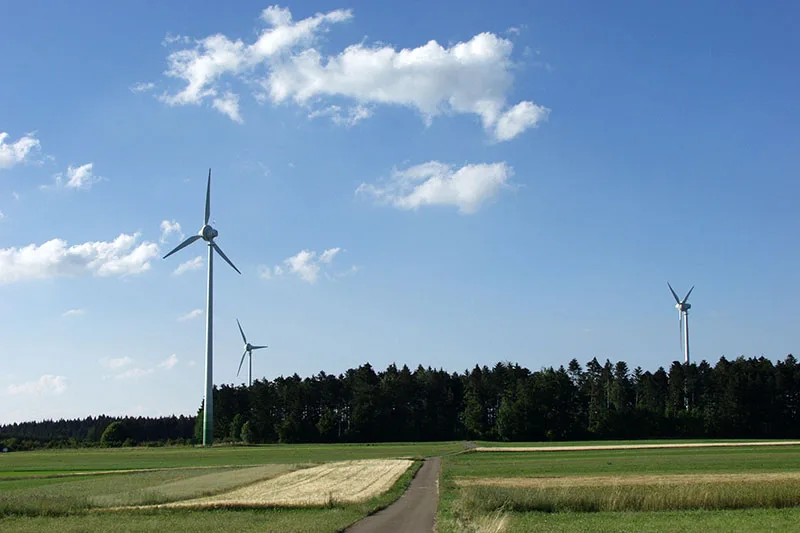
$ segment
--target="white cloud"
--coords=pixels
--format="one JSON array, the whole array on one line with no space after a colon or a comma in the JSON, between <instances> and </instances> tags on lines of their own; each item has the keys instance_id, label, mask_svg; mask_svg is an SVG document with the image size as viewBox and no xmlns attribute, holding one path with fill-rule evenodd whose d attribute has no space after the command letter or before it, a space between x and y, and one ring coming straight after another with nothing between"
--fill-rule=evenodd
<instances>
[{"instance_id":1,"label":"white cloud","mask_svg":"<svg viewBox=\"0 0 800 533\"><path fill-rule=\"evenodd\" d=\"M0 219L1 221L4 217L5 219L5 214L1 211L0 212Z\"/></svg>"},{"instance_id":2,"label":"white cloud","mask_svg":"<svg viewBox=\"0 0 800 533\"><path fill-rule=\"evenodd\" d=\"M317 50L309 48L274 66L261 84L267 97L276 104L290 99L302 106L322 97L347 98L359 103L399 105L417 110L427 123L440 114L473 114L479 116L485 129L497 140L506 140L512 137L499 138L496 128L501 117L508 113L506 98L513 83L511 54L514 43L491 33L482 33L447 48L432 40L418 48L397 50L389 46L368 46L361 43L349 46L337 55L324 58ZM542 110L536 115L529 112L524 122L517 120L514 125L531 127L547 116L545 109L526 101L516 105ZM521 133L525 128L518 128L515 134ZM507 134L513 130L506 128L503 132Z\"/></svg>"},{"instance_id":3,"label":"white cloud","mask_svg":"<svg viewBox=\"0 0 800 533\"><path fill-rule=\"evenodd\" d=\"M93 163L88 163L78 167L68 166L66 176L61 173L54 175L55 182L54 186L43 185L39 187L42 189L63 188L80 189L86 190L90 189L92 185L104 179L99 176L95 176L93 172Z\"/></svg>"},{"instance_id":4,"label":"white cloud","mask_svg":"<svg viewBox=\"0 0 800 533\"><path fill-rule=\"evenodd\" d=\"M5 132L0 132L0 169L7 169L26 161L33 150L40 148L40 141L35 138L34 134L26 134L15 142L11 143L6 143L9 134Z\"/></svg>"},{"instance_id":5,"label":"white cloud","mask_svg":"<svg viewBox=\"0 0 800 533\"><path fill-rule=\"evenodd\" d=\"M106 376L104 379L111 377L117 380L136 379L151 375L158 369L162 369L168 371L177 365L179 361L175 353L159 363L155 367L147 368L138 367L130 369L112 376ZM100 362L105 366L112 369L118 369L131 363L131 359L127 357L107 360Z\"/></svg>"},{"instance_id":6,"label":"white cloud","mask_svg":"<svg viewBox=\"0 0 800 533\"><path fill-rule=\"evenodd\" d=\"M155 84L152 82L139 82L130 87L131 92L137 93L150 91L155 88Z\"/></svg>"},{"instance_id":7,"label":"white cloud","mask_svg":"<svg viewBox=\"0 0 800 533\"><path fill-rule=\"evenodd\" d=\"M16 192L12 192L12 196L16 202L17 201L20 199L20 195Z\"/></svg>"},{"instance_id":8,"label":"white cloud","mask_svg":"<svg viewBox=\"0 0 800 533\"><path fill-rule=\"evenodd\" d=\"M62 313L62 317L77 316L83 315L87 312L83 309L71 309Z\"/></svg>"},{"instance_id":9,"label":"white cloud","mask_svg":"<svg viewBox=\"0 0 800 533\"><path fill-rule=\"evenodd\" d=\"M26 395L58 395L63 393L67 388L67 379L63 376L43 375L36 381L32 381L17 385L9 385L7 388L7 393L13 395L19 394Z\"/></svg>"},{"instance_id":10,"label":"white cloud","mask_svg":"<svg viewBox=\"0 0 800 533\"><path fill-rule=\"evenodd\" d=\"M26 280L91 275L102 277L111 276L125 276L139 274L150 269L150 260L159 256L158 244L147 242L135 245L140 233L136 233L132 235L122 234L110 242L98 241L69 246L63 239L53 239L40 245L32 244L19 248L15 247L0 249L0 285Z\"/></svg>"},{"instance_id":11,"label":"white cloud","mask_svg":"<svg viewBox=\"0 0 800 533\"><path fill-rule=\"evenodd\" d=\"M263 11L261 17L270 27L262 31L256 41L247 45L238 39L233 41L221 34L215 34L195 42L195 47L172 52L167 59L168 65L167 76L185 81L187 85L175 95L165 94L160 98L169 105L200 104L204 99L218 96L216 82L223 74L237 74L250 69L300 44L310 44L317 33L328 24L349 19L352 15L350 11L337 10L326 14L318 14L295 23L288 9L271 6Z\"/></svg>"},{"instance_id":12,"label":"white cloud","mask_svg":"<svg viewBox=\"0 0 800 533\"><path fill-rule=\"evenodd\" d=\"M199 317L203 315L203 310L201 309L195 309L179 317L178 318L179 321L184 321Z\"/></svg>"},{"instance_id":13,"label":"white cloud","mask_svg":"<svg viewBox=\"0 0 800 533\"><path fill-rule=\"evenodd\" d=\"M320 257L320 262L330 264L338 253L341 251L341 248L337 247L336 248L328 249L323 252Z\"/></svg>"},{"instance_id":14,"label":"white cloud","mask_svg":"<svg viewBox=\"0 0 800 533\"><path fill-rule=\"evenodd\" d=\"M415 48L396 49L390 45L355 43L332 55L324 56L316 47L319 35L333 24L351 20L352 10L337 10L314 16L295 22L289 9L272 6L262 11L261 18L267 25L254 42L249 43L217 33L193 42L194 46L171 52L167 58L168 68L165 75L186 82L181 90L173 94L162 94L161 99L169 105L198 105L210 99L214 108L238 122L242 121L237 95L226 89L221 97L220 80L227 76L240 79L246 85L260 87L255 99L276 104L292 101L302 106L322 104L321 108L310 112L309 117L329 116L337 124L351 126L372 115L371 106L380 104L404 106L418 111L427 123L441 114L472 114L479 117L486 131L497 141L508 140L547 118L549 110L525 100L509 108L507 101L513 82L512 41L489 32L480 33L465 41L444 47L433 39ZM325 98L345 99L353 104L345 112L341 106L322 103Z\"/></svg>"},{"instance_id":15,"label":"white cloud","mask_svg":"<svg viewBox=\"0 0 800 533\"><path fill-rule=\"evenodd\" d=\"M284 262L288 267L290 272L297 274L303 280L309 283L316 282L320 268L317 262L314 261L315 253L307 250L303 250L296 255L285 260Z\"/></svg>"},{"instance_id":16,"label":"white cloud","mask_svg":"<svg viewBox=\"0 0 800 533\"><path fill-rule=\"evenodd\" d=\"M212 105L212 107L227 116L232 120L241 124L244 122L241 116L239 106L239 96L229 91L226 91L222 97L214 98Z\"/></svg>"},{"instance_id":17,"label":"white cloud","mask_svg":"<svg viewBox=\"0 0 800 533\"><path fill-rule=\"evenodd\" d=\"M200 256L198 256L183 263L182 263L174 270L173 275L180 275L186 272L202 269L204 265L204 259Z\"/></svg>"},{"instance_id":18,"label":"white cloud","mask_svg":"<svg viewBox=\"0 0 800 533\"><path fill-rule=\"evenodd\" d=\"M330 265L341 250L339 247L324 250L318 257L317 252L304 249L295 255L284 260L282 265L275 265L271 271L269 267L262 267L260 274L261 278L270 279L274 277L279 277L288 272L296 275L304 281L312 284L316 282L319 277L321 269Z\"/></svg>"},{"instance_id":19,"label":"white cloud","mask_svg":"<svg viewBox=\"0 0 800 533\"><path fill-rule=\"evenodd\" d=\"M495 130L495 138L499 141L505 141L513 138L527 129L537 127L538 123L546 119L549 115L550 110L541 106L537 106L531 102L521 102L501 115L497 122Z\"/></svg>"},{"instance_id":20,"label":"white cloud","mask_svg":"<svg viewBox=\"0 0 800 533\"><path fill-rule=\"evenodd\" d=\"M130 357L124 356L125 357L113 358L105 358L100 360L100 364L108 368L113 369L117 369L129 365L134 361Z\"/></svg>"},{"instance_id":21,"label":"white cloud","mask_svg":"<svg viewBox=\"0 0 800 533\"><path fill-rule=\"evenodd\" d=\"M357 105L348 109L345 114L342 114L342 108L337 105L331 105L325 108L313 111L307 117L311 119L319 117L329 116L334 123L341 126L352 127L362 120L371 117L373 113L371 109L363 105Z\"/></svg>"},{"instance_id":22,"label":"white cloud","mask_svg":"<svg viewBox=\"0 0 800 533\"><path fill-rule=\"evenodd\" d=\"M166 359L157 365L159 368L163 368L168 371L172 369L179 362L178 358L176 354L172 354Z\"/></svg>"},{"instance_id":23,"label":"white cloud","mask_svg":"<svg viewBox=\"0 0 800 533\"><path fill-rule=\"evenodd\" d=\"M386 203L402 209L415 209L425 205L450 205L457 206L462 214L474 214L485 201L494 196L503 188L509 186L508 180L513 174L513 169L505 163L481 164L468 164L458 169L437 161L431 161L402 170L394 170L390 179L377 184L362 183L355 193L370 196L380 203Z\"/></svg>"},{"instance_id":24,"label":"white cloud","mask_svg":"<svg viewBox=\"0 0 800 533\"><path fill-rule=\"evenodd\" d=\"M162 233L160 239L159 239L162 244L166 244L170 235L174 233L182 240L184 239L184 235L181 229L181 225L176 221L163 220L160 225Z\"/></svg>"}]
</instances>

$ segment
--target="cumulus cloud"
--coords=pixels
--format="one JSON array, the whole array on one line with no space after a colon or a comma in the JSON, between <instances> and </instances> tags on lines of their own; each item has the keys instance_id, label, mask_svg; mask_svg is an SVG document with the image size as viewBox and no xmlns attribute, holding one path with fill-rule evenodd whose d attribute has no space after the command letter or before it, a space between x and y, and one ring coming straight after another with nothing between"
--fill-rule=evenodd
<instances>
[{"instance_id":1,"label":"cumulus cloud","mask_svg":"<svg viewBox=\"0 0 800 533\"><path fill-rule=\"evenodd\" d=\"M227 116L232 120L241 124L244 122L241 116L239 108L239 96L227 90L222 97L214 98L212 103L212 107Z\"/></svg>"},{"instance_id":2,"label":"cumulus cloud","mask_svg":"<svg viewBox=\"0 0 800 533\"><path fill-rule=\"evenodd\" d=\"M172 354L166 359L157 365L160 368L167 370L171 370L179 361L179 360L176 354Z\"/></svg>"},{"instance_id":3,"label":"cumulus cloud","mask_svg":"<svg viewBox=\"0 0 800 533\"><path fill-rule=\"evenodd\" d=\"M14 142L7 143L6 140L10 135L5 132L0 132L0 169L6 169L11 168L18 164L28 161L33 150L40 149L40 142L32 133L25 135Z\"/></svg>"},{"instance_id":4,"label":"cumulus cloud","mask_svg":"<svg viewBox=\"0 0 800 533\"><path fill-rule=\"evenodd\" d=\"M203 310L201 309L195 309L183 315L182 315L177 319L180 321L184 321L199 317L203 315Z\"/></svg>"},{"instance_id":5,"label":"cumulus cloud","mask_svg":"<svg viewBox=\"0 0 800 533\"><path fill-rule=\"evenodd\" d=\"M374 198L377 202L392 205L401 209L415 209L427 205L448 205L457 206L462 214L474 214L485 201L493 197L503 188L509 186L509 180L513 173L513 169L505 163L481 164L469 164L457 169L452 166L436 161L431 161L402 170L394 170L390 178L376 184L361 183L355 194L362 194Z\"/></svg>"},{"instance_id":6,"label":"cumulus cloud","mask_svg":"<svg viewBox=\"0 0 800 533\"><path fill-rule=\"evenodd\" d=\"M204 265L204 259L200 256L198 256L185 262L180 264L173 272L174 275L180 275L186 272L202 269Z\"/></svg>"},{"instance_id":7,"label":"cumulus cloud","mask_svg":"<svg viewBox=\"0 0 800 533\"><path fill-rule=\"evenodd\" d=\"M67 380L64 376L44 375L37 380L16 385L9 385L7 388L7 393L13 395L59 395L66 391L67 387Z\"/></svg>"},{"instance_id":8,"label":"cumulus cloud","mask_svg":"<svg viewBox=\"0 0 800 533\"><path fill-rule=\"evenodd\" d=\"M268 267L261 267L260 274L261 278L269 279L282 276L285 274L295 274L302 280L308 283L313 284L318 280L321 270L331 265L334 259L341 250L341 248L337 248L326 249L319 255L314 251L304 249L296 254L284 260L281 265L276 265L271 269Z\"/></svg>"},{"instance_id":9,"label":"cumulus cloud","mask_svg":"<svg viewBox=\"0 0 800 533\"><path fill-rule=\"evenodd\" d=\"M181 225L176 221L163 220L160 224L161 232L161 236L159 240L162 244L166 244L168 241L170 235L174 234L178 235L180 240L184 239L184 235L181 229Z\"/></svg>"},{"instance_id":10,"label":"cumulus cloud","mask_svg":"<svg viewBox=\"0 0 800 533\"><path fill-rule=\"evenodd\" d=\"M334 24L350 20L353 15L351 10L337 10L296 21L288 9L272 6L263 11L261 18L267 26L251 44L218 33L196 41L192 47L176 50L168 55L166 76L184 81L183 89L172 94L164 93L160 98L169 105L197 105L210 100L213 107L237 122L243 122L239 107L238 95L228 90L222 92L219 86L222 77L233 77L258 88L254 95L258 101L280 104L290 101L304 107L323 106L310 112L309 118L327 116L339 125L352 126L373 114L372 106L383 105L403 106L418 111L428 125L435 116L446 114L470 114L478 117L488 134L496 141L506 141L535 126L548 117L549 109L526 100L510 106L506 100L513 85L512 41L489 32L480 33L465 41L445 46L433 40L414 48L397 49L391 45L355 43L332 55L323 55L318 48L319 35ZM324 102L325 99L345 100L347 108Z\"/></svg>"},{"instance_id":11,"label":"cumulus cloud","mask_svg":"<svg viewBox=\"0 0 800 533\"><path fill-rule=\"evenodd\" d=\"M152 82L138 82L130 87L131 92L138 93L150 91L155 88L155 84Z\"/></svg>"},{"instance_id":12,"label":"cumulus cloud","mask_svg":"<svg viewBox=\"0 0 800 533\"><path fill-rule=\"evenodd\" d=\"M15 247L0 249L0 284L7 284L20 281L61 277L76 277L86 275L91 275L100 277L115 276L123 277L143 273L151 268L150 261L159 255L158 244L150 242L143 242L137 245L140 234L136 233L132 235L122 234L110 242L98 241L69 246L64 239L52 239L40 245L32 244L19 248Z\"/></svg>"},{"instance_id":13,"label":"cumulus cloud","mask_svg":"<svg viewBox=\"0 0 800 533\"><path fill-rule=\"evenodd\" d=\"M194 47L171 52L167 58L168 68L165 74L170 77L182 80L187 84L182 90L174 94L162 94L161 99L169 105L199 104L209 97L219 101L216 83L220 77L226 74L241 74L300 44L310 44L318 32L331 23L343 21L353 17L350 11L336 10L326 14L319 13L301 21L293 22L290 10L271 5L262 12L261 19L268 25L253 43L247 45L239 39L232 40L221 34L215 34L194 42ZM215 102L214 107L231 117L229 109ZM172 42L186 42L179 40Z\"/></svg>"},{"instance_id":14,"label":"cumulus cloud","mask_svg":"<svg viewBox=\"0 0 800 533\"><path fill-rule=\"evenodd\" d=\"M124 356L123 357L113 358L105 358L100 360L100 364L108 368L113 369L117 369L129 365L134 361L130 357Z\"/></svg>"},{"instance_id":15,"label":"cumulus cloud","mask_svg":"<svg viewBox=\"0 0 800 533\"><path fill-rule=\"evenodd\" d=\"M83 309L71 309L62 313L62 317L77 316L84 315L86 311Z\"/></svg>"},{"instance_id":16,"label":"cumulus cloud","mask_svg":"<svg viewBox=\"0 0 800 533\"><path fill-rule=\"evenodd\" d=\"M68 166L66 173L59 173L54 176L55 186L41 185L40 189L65 188L83 190L91 189L92 185L102 180L103 178L94 174L93 167L93 163L89 163L76 167Z\"/></svg>"}]
</instances>

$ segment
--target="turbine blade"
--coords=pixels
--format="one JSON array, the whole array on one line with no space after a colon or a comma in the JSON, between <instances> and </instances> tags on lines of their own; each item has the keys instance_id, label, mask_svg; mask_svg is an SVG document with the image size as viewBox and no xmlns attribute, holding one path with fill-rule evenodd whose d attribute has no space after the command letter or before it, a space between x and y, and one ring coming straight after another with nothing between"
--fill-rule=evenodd
<instances>
[{"instance_id":1,"label":"turbine blade","mask_svg":"<svg viewBox=\"0 0 800 533\"><path fill-rule=\"evenodd\" d=\"M669 283L668 281L668 286L676 302L676 303L680 303L680 300L678 296L673 289Z\"/></svg>"},{"instance_id":2,"label":"turbine blade","mask_svg":"<svg viewBox=\"0 0 800 533\"><path fill-rule=\"evenodd\" d=\"M251 348L254 350L266 348L268 348L268 346L264 345L266 346L252 346Z\"/></svg>"},{"instance_id":3,"label":"turbine blade","mask_svg":"<svg viewBox=\"0 0 800 533\"><path fill-rule=\"evenodd\" d=\"M247 350L245 350L242 356L239 367L237 371L237 376L238 376L241 370L242 365L246 355L247 355Z\"/></svg>"},{"instance_id":4,"label":"turbine blade","mask_svg":"<svg viewBox=\"0 0 800 533\"><path fill-rule=\"evenodd\" d=\"M247 344L247 341L245 335L241 326L238 319L237 320L237 324L239 328L242 338L245 344Z\"/></svg>"},{"instance_id":5,"label":"turbine blade","mask_svg":"<svg viewBox=\"0 0 800 533\"><path fill-rule=\"evenodd\" d=\"M238 269L231 261L222 251L218 245L212 241L212 246L221 257L236 271L241 275L241 273Z\"/></svg>"},{"instance_id":6,"label":"turbine blade","mask_svg":"<svg viewBox=\"0 0 800 533\"><path fill-rule=\"evenodd\" d=\"M681 303L686 303L690 295L694 288L694 286L691 287L691 288L684 298Z\"/></svg>"},{"instance_id":7,"label":"turbine blade","mask_svg":"<svg viewBox=\"0 0 800 533\"><path fill-rule=\"evenodd\" d=\"M201 239L201 235L193 235L184 240L184 241L163 257L165 259L176 252L186 247L194 242L199 239Z\"/></svg>"},{"instance_id":8,"label":"turbine blade","mask_svg":"<svg viewBox=\"0 0 800 533\"><path fill-rule=\"evenodd\" d=\"M205 208L205 212L204 225L208 224L210 217L210 187L211 173L211 169L209 169L208 179L207 186L207 190Z\"/></svg>"}]
</instances>

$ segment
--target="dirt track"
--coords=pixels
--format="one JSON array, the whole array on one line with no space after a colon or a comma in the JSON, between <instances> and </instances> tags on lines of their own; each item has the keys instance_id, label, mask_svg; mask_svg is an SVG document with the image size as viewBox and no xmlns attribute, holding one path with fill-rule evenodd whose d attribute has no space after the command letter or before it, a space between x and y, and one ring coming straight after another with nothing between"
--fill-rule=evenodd
<instances>
[{"instance_id":1,"label":"dirt track","mask_svg":"<svg viewBox=\"0 0 800 533\"><path fill-rule=\"evenodd\" d=\"M424 533L433 531L436 512L438 505L438 479L441 461L439 457L433 457L427 459L422 467L417 473L408 489L397 501L385 509L356 523L345 531L345 533Z\"/></svg>"}]
</instances>

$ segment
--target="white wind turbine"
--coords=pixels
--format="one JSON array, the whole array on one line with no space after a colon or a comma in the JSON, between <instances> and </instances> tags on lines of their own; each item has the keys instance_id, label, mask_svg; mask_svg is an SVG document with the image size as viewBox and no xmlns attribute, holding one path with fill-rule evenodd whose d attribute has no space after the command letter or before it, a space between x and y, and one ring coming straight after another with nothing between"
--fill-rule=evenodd
<instances>
[{"instance_id":1,"label":"white wind turbine","mask_svg":"<svg viewBox=\"0 0 800 533\"><path fill-rule=\"evenodd\" d=\"M210 213L210 191L211 169L209 169L206 197L204 223L198 234L189 237L167 254L164 259L200 239L205 240L208 244L208 279L207 284L206 337L205 386L204 401L203 446L211 446L213 442L213 379L212 375L213 343L213 251L217 252L237 273L242 274L213 240L218 236L218 231L209 225Z\"/></svg>"},{"instance_id":2,"label":"white wind turbine","mask_svg":"<svg viewBox=\"0 0 800 533\"><path fill-rule=\"evenodd\" d=\"M678 296L668 282L668 286L676 302L676 307L679 311L679 325L683 350L684 354L685 364L688 365L690 361L689 352L689 337L688 312L692 305L686 302L694 288L694 285L682 300Z\"/></svg>"},{"instance_id":3,"label":"white wind turbine","mask_svg":"<svg viewBox=\"0 0 800 533\"><path fill-rule=\"evenodd\" d=\"M239 375L245 356L249 355L249 375L248 386L252 386L252 351L260 349L267 348L268 346L251 345L247 340L240 323L237 318L237 324L243 340L244 344L244 352L241 359L239 367L237 371L237 376Z\"/></svg>"}]
</instances>

